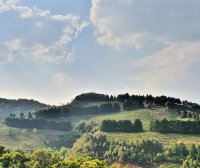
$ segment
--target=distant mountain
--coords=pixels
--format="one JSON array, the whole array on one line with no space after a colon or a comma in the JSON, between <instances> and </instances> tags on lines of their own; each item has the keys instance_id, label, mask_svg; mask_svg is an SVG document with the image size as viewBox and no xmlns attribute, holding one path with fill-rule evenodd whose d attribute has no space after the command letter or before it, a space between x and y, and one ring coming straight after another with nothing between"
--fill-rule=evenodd
<instances>
[{"instance_id":1,"label":"distant mountain","mask_svg":"<svg viewBox=\"0 0 200 168\"><path fill-rule=\"evenodd\" d=\"M24 99L20 99L16 100L14 99L10 99L0 98L0 118L2 119L8 116L12 113L13 114L20 115L18 114L23 113L25 114L29 112L34 112L40 110L49 108L50 106L31 99L32 100Z\"/></svg>"}]
</instances>

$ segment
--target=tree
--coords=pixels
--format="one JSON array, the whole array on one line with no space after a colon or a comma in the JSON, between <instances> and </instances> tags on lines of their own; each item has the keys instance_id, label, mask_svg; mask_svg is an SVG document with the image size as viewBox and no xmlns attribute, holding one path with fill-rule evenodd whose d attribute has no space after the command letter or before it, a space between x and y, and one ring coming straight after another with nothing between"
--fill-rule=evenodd
<instances>
[{"instance_id":1,"label":"tree","mask_svg":"<svg viewBox=\"0 0 200 168\"><path fill-rule=\"evenodd\" d=\"M173 103L172 102L168 100L165 104L165 107L168 109L172 107L173 105Z\"/></svg>"},{"instance_id":2,"label":"tree","mask_svg":"<svg viewBox=\"0 0 200 168\"><path fill-rule=\"evenodd\" d=\"M128 111L132 110L136 108L136 105L131 101L125 101L123 104L123 109Z\"/></svg>"},{"instance_id":3,"label":"tree","mask_svg":"<svg viewBox=\"0 0 200 168\"><path fill-rule=\"evenodd\" d=\"M32 120L33 118L33 116L30 111L27 116L28 121L29 120Z\"/></svg>"},{"instance_id":4,"label":"tree","mask_svg":"<svg viewBox=\"0 0 200 168\"><path fill-rule=\"evenodd\" d=\"M190 151L190 155L193 160L196 160L197 158L198 152L194 144L192 144Z\"/></svg>"},{"instance_id":5,"label":"tree","mask_svg":"<svg viewBox=\"0 0 200 168\"><path fill-rule=\"evenodd\" d=\"M121 108L120 107L119 103L114 103L113 106L113 112L119 112Z\"/></svg>"},{"instance_id":6,"label":"tree","mask_svg":"<svg viewBox=\"0 0 200 168\"><path fill-rule=\"evenodd\" d=\"M138 119L137 118L134 122L132 128L133 126L133 132L139 132L143 131L143 129L142 122Z\"/></svg>"},{"instance_id":7,"label":"tree","mask_svg":"<svg viewBox=\"0 0 200 168\"><path fill-rule=\"evenodd\" d=\"M20 113L20 119L24 119L25 117L24 113Z\"/></svg>"}]
</instances>

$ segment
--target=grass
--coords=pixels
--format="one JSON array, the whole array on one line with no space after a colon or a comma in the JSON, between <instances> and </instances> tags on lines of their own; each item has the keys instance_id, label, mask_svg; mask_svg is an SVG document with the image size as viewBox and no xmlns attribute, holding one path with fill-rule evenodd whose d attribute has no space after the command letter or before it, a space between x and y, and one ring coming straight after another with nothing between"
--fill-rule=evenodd
<instances>
[{"instance_id":1,"label":"grass","mask_svg":"<svg viewBox=\"0 0 200 168\"><path fill-rule=\"evenodd\" d=\"M92 116L88 118L83 119L83 120L88 121L93 121L100 122L105 119L118 120L131 120L132 122L136 119L140 119L141 120L143 124L143 128L146 130L149 130L149 125L151 120L154 119L161 119L165 118L170 119L176 119L177 115L176 113L168 111L164 108L156 108L152 109L140 109L132 111L126 111L118 113L107 114L103 115Z\"/></svg>"},{"instance_id":2,"label":"grass","mask_svg":"<svg viewBox=\"0 0 200 168\"><path fill-rule=\"evenodd\" d=\"M59 135L63 135L65 133L61 131L45 130L38 130L37 133L35 133L31 130L8 127L2 124L0 124L0 143L1 143L6 147L12 150L18 149L18 148L28 151L36 149L41 148L41 149L48 148L48 146L45 142L50 140L54 141L58 140Z\"/></svg>"}]
</instances>

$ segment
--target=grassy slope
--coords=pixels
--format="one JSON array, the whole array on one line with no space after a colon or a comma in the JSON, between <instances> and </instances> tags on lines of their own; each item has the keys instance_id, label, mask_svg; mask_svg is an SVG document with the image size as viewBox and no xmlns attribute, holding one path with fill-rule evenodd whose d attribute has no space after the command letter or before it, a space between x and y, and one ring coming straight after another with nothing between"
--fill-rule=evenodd
<instances>
[{"instance_id":1,"label":"grassy slope","mask_svg":"<svg viewBox=\"0 0 200 168\"><path fill-rule=\"evenodd\" d=\"M4 144L4 146L8 147L8 148L13 150L19 148L25 150L31 150L41 148L48 148L48 147L45 142L45 141L52 140L57 140L59 135L63 135L65 133L61 131L45 130L38 130L38 132L34 134L32 130L28 130L24 131L25 130L9 127L8 127L2 124L0 124L0 143Z\"/></svg>"},{"instance_id":2,"label":"grassy slope","mask_svg":"<svg viewBox=\"0 0 200 168\"><path fill-rule=\"evenodd\" d=\"M155 108L150 110L148 109L142 109L131 111L126 111L118 113L107 114L105 115L95 116L88 119L86 120L99 122L105 119L122 120L129 120L134 121L135 119L139 119L143 122L143 126L145 130L148 130L149 128L149 124L152 119L160 119L164 118L171 119L175 119L177 116L178 115L172 112L167 111L163 108Z\"/></svg>"},{"instance_id":3,"label":"grassy slope","mask_svg":"<svg viewBox=\"0 0 200 168\"><path fill-rule=\"evenodd\" d=\"M116 140L117 139L121 141L125 140L128 141L136 142L138 140L151 138L159 140L159 142L161 142L166 146L173 145L171 144L183 142L189 146L193 143L198 144L200 144L200 135L195 135L167 134L163 134L152 132L149 131L149 125L151 120L154 119L160 119L164 118L171 119L176 119L177 115L176 113L172 111L170 112L168 111L164 108L156 108L154 109L149 110L147 109L143 109L131 111L127 111L119 113L100 116L97 116L85 119L87 121L94 121L99 122L103 120L104 119L125 120L131 120L133 121L138 118L139 119L143 122L143 126L145 131L141 133L112 133L98 132L95 134L103 134L107 136L110 140L114 139Z\"/></svg>"}]
</instances>

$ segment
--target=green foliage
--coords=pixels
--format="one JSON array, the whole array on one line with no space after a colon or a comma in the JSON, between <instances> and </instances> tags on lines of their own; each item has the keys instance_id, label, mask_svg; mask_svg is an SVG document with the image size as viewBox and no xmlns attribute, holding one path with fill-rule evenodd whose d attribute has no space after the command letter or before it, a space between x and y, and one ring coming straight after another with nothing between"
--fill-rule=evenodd
<instances>
[{"instance_id":1,"label":"green foliage","mask_svg":"<svg viewBox=\"0 0 200 168\"><path fill-rule=\"evenodd\" d=\"M134 109L143 108L144 106L142 101L125 101L123 104L123 109L127 111L134 110Z\"/></svg>"},{"instance_id":2,"label":"green foliage","mask_svg":"<svg viewBox=\"0 0 200 168\"><path fill-rule=\"evenodd\" d=\"M107 168L109 167L105 161L103 160L93 159L89 157L76 157L78 156L68 158L64 157L63 153L61 154L56 152L50 151L39 150L41 149L37 150L36 150L31 153L23 153L25 152L19 150L17 151L12 152L8 151L9 152L4 151L3 155L0 158L0 166L3 168L62 168ZM61 151L65 150L66 149L62 148Z\"/></svg>"},{"instance_id":3,"label":"green foliage","mask_svg":"<svg viewBox=\"0 0 200 168\"><path fill-rule=\"evenodd\" d=\"M34 128L43 129L45 128L55 130L70 131L72 127L70 121L59 121L61 122L54 121L50 121L43 119L37 119L33 118L29 119L27 119L31 117L29 115L26 119L23 113L21 113L20 118L11 117L7 117L5 120L5 125L12 127L23 128Z\"/></svg>"},{"instance_id":4,"label":"green foliage","mask_svg":"<svg viewBox=\"0 0 200 168\"><path fill-rule=\"evenodd\" d=\"M132 127L134 131L135 132L139 132L143 131L143 129L142 122L138 119L136 119L133 124Z\"/></svg>"},{"instance_id":5,"label":"green foliage","mask_svg":"<svg viewBox=\"0 0 200 168\"><path fill-rule=\"evenodd\" d=\"M100 126L100 130L102 131L109 132L139 132L143 131L142 122L138 119L137 118L133 124L130 120L121 120L117 121L113 120L103 120Z\"/></svg>"},{"instance_id":6,"label":"green foliage","mask_svg":"<svg viewBox=\"0 0 200 168\"><path fill-rule=\"evenodd\" d=\"M136 143L136 144L124 142L112 141L107 140L106 136L101 136L85 135L81 138L81 142L80 140L75 143L71 152L75 154L82 154L91 156L94 160L96 158L105 159L110 162L119 161L125 163L135 163L144 164L149 163L150 165L153 161L153 158L159 153L163 153L163 148L162 144L158 143L158 141L152 140L144 140L140 143Z\"/></svg>"},{"instance_id":7,"label":"green foliage","mask_svg":"<svg viewBox=\"0 0 200 168\"><path fill-rule=\"evenodd\" d=\"M99 128L99 124L93 121L91 121L87 123L83 122L78 123L75 127L75 130L81 133L81 134L86 133L90 133L88 132L93 133L95 133Z\"/></svg>"},{"instance_id":8,"label":"green foliage","mask_svg":"<svg viewBox=\"0 0 200 168\"><path fill-rule=\"evenodd\" d=\"M49 139L49 140L44 141L44 142L48 147L53 148L60 149L58 148L64 147L71 148L75 141L79 138L80 138L80 134L76 132L67 132L69 133L65 133L58 136L56 140Z\"/></svg>"},{"instance_id":9,"label":"green foliage","mask_svg":"<svg viewBox=\"0 0 200 168\"><path fill-rule=\"evenodd\" d=\"M181 143L180 144L176 144L173 146L172 147L169 151L168 156L169 160L173 161L174 162L180 162L184 161L189 154L189 152L185 145L186 144Z\"/></svg>"},{"instance_id":10,"label":"green foliage","mask_svg":"<svg viewBox=\"0 0 200 168\"><path fill-rule=\"evenodd\" d=\"M163 119L161 120L152 120L150 124L150 130L162 133L173 133L190 134L200 134L200 120L190 121L172 120Z\"/></svg>"}]
</instances>

